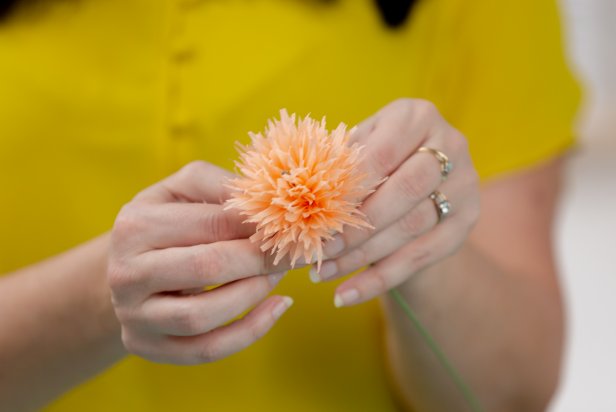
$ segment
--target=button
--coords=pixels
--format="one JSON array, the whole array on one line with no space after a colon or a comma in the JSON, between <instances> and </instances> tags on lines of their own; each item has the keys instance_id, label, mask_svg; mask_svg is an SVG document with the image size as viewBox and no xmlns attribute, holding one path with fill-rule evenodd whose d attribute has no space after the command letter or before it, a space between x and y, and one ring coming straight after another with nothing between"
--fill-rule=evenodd
<instances>
[{"instance_id":1,"label":"button","mask_svg":"<svg viewBox=\"0 0 616 412\"><path fill-rule=\"evenodd\" d=\"M169 127L170 136L179 139L183 139L196 136L199 132L197 123L192 121L188 121L186 122L178 122L172 123Z\"/></svg>"},{"instance_id":2,"label":"button","mask_svg":"<svg viewBox=\"0 0 616 412\"><path fill-rule=\"evenodd\" d=\"M196 53L195 49L191 48L182 48L177 50L172 53L172 60L177 63L180 64L185 64L195 59Z\"/></svg>"},{"instance_id":3,"label":"button","mask_svg":"<svg viewBox=\"0 0 616 412\"><path fill-rule=\"evenodd\" d=\"M193 129L193 128L191 124L174 124L170 125L170 132L171 136L181 138L186 137L192 133Z\"/></svg>"}]
</instances>

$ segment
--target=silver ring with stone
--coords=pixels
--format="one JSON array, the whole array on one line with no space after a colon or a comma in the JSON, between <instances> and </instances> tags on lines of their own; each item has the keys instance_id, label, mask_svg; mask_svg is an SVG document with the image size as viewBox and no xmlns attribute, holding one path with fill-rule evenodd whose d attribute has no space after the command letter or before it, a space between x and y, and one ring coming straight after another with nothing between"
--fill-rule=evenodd
<instances>
[{"instance_id":1,"label":"silver ring with stone","mask_svg":"<svg viewBox=\"0 0 616 412\"><path fill-rule=\"evenodd\" d=\"M438 191L434 191L429 197L434 202L436 209L438 217L438 224L444 219L451 213L452 209L451 203L448 200L446 196L442 193Z\"/></svg>"}]
</instances>

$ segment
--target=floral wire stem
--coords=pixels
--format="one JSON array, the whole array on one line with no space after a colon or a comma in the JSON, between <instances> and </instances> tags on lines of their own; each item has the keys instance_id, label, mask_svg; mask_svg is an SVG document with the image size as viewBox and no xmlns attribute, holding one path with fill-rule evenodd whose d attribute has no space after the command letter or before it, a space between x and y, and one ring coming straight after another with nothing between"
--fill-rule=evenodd
<instances>
[{"instance_id":1,"label":"floral wire stem","mask_svg":"<svg viewBox=\"0 0 616 412\"><path fill-rule=\"evenodd\" d=\"M477 398L458 372L448 359L438 344L424 326L397 289L392 289L388 292L397 303L419 333L429 348L436 357L440 363L464 397L467 403L473 412L483 412L484 410L481 406Z\"/></svg>"}]
</instances>

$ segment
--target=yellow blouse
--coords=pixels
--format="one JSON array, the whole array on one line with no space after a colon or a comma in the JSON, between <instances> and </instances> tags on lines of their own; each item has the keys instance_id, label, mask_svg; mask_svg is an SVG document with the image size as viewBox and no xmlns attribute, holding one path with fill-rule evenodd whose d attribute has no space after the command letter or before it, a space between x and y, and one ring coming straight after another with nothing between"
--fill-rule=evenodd
<instances>
[{"instance_id":1,"label":"yellow blouse","mask_svg":"<svg viewBox=\"0 0 616 412\"><path fill-rule=\"evenodd\" d=\"M372 0L91 0L75 1L45 0L20 10L0 25L0 274L67 249L110 228L118 209L138 191L194 159L204 159L231 169L235 157L234 140L247 141L247 130L257 131L283 107L300 114L327 115L329 124L355 124L392 100L405 95L433 100L449 120L468 136L477 168L484 178L536 163L561 152L572 144L572 120L580 95L564 61L555 1L420 0L408 24L398 31L385 28ZM284 279L278 291L295 297L296 303L269 335L246 351L214 364L192 367L157 365L132 356L62 397L48 411L396 411L385 372L379 308L375 301L345 310L332 307L334 284L313 285L302 271Z\"/></svg>"}]
</instances>

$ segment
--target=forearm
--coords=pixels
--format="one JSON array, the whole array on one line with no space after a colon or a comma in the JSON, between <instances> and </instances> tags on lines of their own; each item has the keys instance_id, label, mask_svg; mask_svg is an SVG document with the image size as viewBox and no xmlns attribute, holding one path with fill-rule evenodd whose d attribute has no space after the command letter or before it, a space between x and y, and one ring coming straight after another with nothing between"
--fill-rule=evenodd
<instances>
[{"instance_id":1,"label":"forearm","mask_svg":"<svg viewBox=\"0 0 616 412\"><path fill-rule=\"evenodd\" d=\"M475 393L486 411L527 411L544 410L557 384L563 337L563 314L555 273L542 276L518 273L492 261L469 241L453 256L411 278L399 290ZM389 296L383 299L388 322L387 347L394 380L404 398L418 410L464 410L462 397L399 307ZM555 270L546 266L545 271Z\"/></svg>"},{"instance_id":2,"label":"forearm","mask_svg":"<svg viewBox=\"0 0 616 412\"><path fill-rule=\"evenodd\" d=\"M50 401L68 389L105 368L122 357L124 353L120 339L119 327L113 313L106 280L106 266L109 235L104 235L56 257L26 268L0 279L0 383L0 405L11 411L33 410Z\"/></svg>"}]
</instances>

